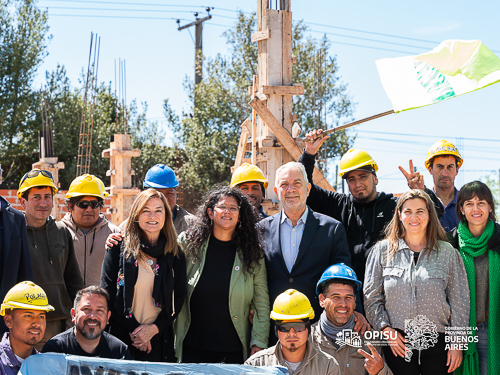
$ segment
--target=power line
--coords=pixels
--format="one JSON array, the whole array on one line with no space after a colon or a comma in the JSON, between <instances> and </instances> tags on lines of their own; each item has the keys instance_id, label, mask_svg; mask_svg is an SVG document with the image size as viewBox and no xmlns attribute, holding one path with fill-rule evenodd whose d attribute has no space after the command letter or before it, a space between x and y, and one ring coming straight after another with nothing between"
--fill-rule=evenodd
<instances>
[{"instance_id":1,"label":"power line","mask_svg":"<svg viewBox=\"0 0 500 375\"><path fill-rule=\"evenodd\" d=\"M445 136L443 135L429 135L415 134L405 133L385 132L381 132L365 130L358 130L359 133L367 133L385 135L396 135L400 136L417 137L423 137L444 138L450 138L449 134ZM475 138L470 138L466 137L468 138L462 138L465 140L477 141L496 142L500 142L500 140L493 139Z\"/></svg>"},{"instance_id":2,"label":"power line","mask_svg":"<svg viewBox=\"0 0 500 375\"><path fill-rule=\"evenodd\" d=\"M102 8L88 8L66 7L48 7L48 9L54 9L75 10L80 10L97 11L95 10L102 11L119 11L119 12L123 11L144 12L151 12L172 13L188 13L192 14L192 11L168 10L153 10L131 9L124 9Z\"/></svg>"},{"instance_id":3,"label":"power line","mask_svg":"<svg viewBox=\"0 0 500 375\"><path fill-rule=\"evenodd\" d=\"M129 5L148 6L171 7L197 8L207 8L207 6L201 6L178 4L156 4L140 3L118 2L104 1L82 0L44 0L47 1L70 3L91 3L102 4L125 5Z\"/></svg>"},{"instance_id":4,"label":"power line","mask_svg":"<svg viewBox=\"0 0 500 375\"><path fill-rule=\"evenodd\" d=\"M145 17L123 16L110 16L88 15L83 15L61 14L55 14L51 13L50 16L54 16L73 17L94 18L103 18L124 19L130 19L151 20L176 20L180 18L175 18L169 17L171 18L161 17ZM185 19L181 19L179 20L187 21L189 21Z\"/></svg>"},{"instance_id":5,"label":"power line","mask_svg":"<svg viewBox=\"0 0 500 375\"><path fill-rule=\"evenodd\" d=\"M413 38L394 35L375 32L364 30L348 28L336 26L321 24L309 22L303 22L308 25L309 25L325 27L330 28L343 30L355 32L363 33L388 37L415 41L419 42L435 44L439 44L439 42Z\"/></svg>"},{"instance_id":6,"label":"power line","mask_svg":"<svg viewBox=\"0 0 500 375\"><path fill-rule=\"evenodd\" d=\"M307 25L316 26L353 32L366 34L412 41L422 43L426 43L438 45L439 42L428 40L401 36L392 34L380 33L372 31L357 29L304 21L303 23ZM122 5L162 7L200 8L206 8L208 6L197 5L167 4L138 3L101 1L91 0L44 0L46 1L72 3L82 3L105 4ZM335 36L368 41L393 45L427 50L427 47L418 46L380 40L353 36L349 35L327 32L316 30L308 30L311 32L320 33ZM415 53L413 52L399 51L369 46L346 43L342 42L332 41L333 43L351 46L389 51L401 53ZM218 8L208 7L217 10L235 13L252 14L252 13L225 8ZM126 11L132 11L132 9L104 9L86 8L86 10L103 10ZM159 10L155 10L135 9L135 11L149 12L154 11L166 12ZM50 7L54 9L74 9L81 10L81 8ZM218 17L236 20L238 17L233 17L218 15ZM185 13L190 11L175 11ZM500 53L500 51L491 50L496 53ZM68 15L73 17L76 15Z\"/></svg>"}]
</instances>

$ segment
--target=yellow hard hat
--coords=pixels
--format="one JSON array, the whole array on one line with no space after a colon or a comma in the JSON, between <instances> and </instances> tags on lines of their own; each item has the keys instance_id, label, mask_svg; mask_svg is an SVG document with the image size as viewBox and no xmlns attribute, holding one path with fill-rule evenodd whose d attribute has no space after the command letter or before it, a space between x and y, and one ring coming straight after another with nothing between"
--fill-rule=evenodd
<instances>
[{"instance_id":1,"label":"yellow hard hat","mask_svg":"<svg viewBox=\"0 0 500 375\"><path fill-rule=\"evenodd\" d=\"M89 196L94 196L100 198L105 199L109 194L105 189L104 183L97 177L93 175L87 174L78 177L73 180L67 193L65 198L69 199L74 197Z\"/></svg>"},{"instance_id":2,"label":"yellow hard hat","mask_svg":"<svg viewBox=\"0 0 500 375\"><path fill-rule=\"evenodd\" d=\"M6 309L23 309L47 311L55 311L54 307L48 304L47 296L43 289L39 286L30 281L25 281L20 283L19 283L10 289L7 293L1 306L0 315L4 317Z\"/></svg>"},{"instance_id":3,"label":"yellow hard hat","mask_svg":"<svg viewBox=\"0 0 500 375\"><path fill-rule=\"evenodd\" d=\"M463 160L457 148L451 143L445 140L441 140L432 145L427 154L427 156L425 161L425 165L428 170L431 166L431 162L434 157L448 155L456 157L457 163L457 169L461 167Z\"/></svg>"},{"instance_id":4,"label":"yellow hard hat","mask_svg":"<svg viewBox=\"0 0 500 375\"><path fill-rule=\"evenodd\" d=\"M294 289L290 289L280 294L275 300L270 316L274 320L290 320L307 319L311 320L315 317L314 311L307 297L302 293Z\"/></svg>"},{"instance_id":5,"label":"yellow hard hat","mask_svg":"<svg viewBox=\"0 0 500 375\"><path fill-rule=\"evenodd\" d=\"M367 152L363 150L357 149L352 149L345 153L342 157L340 163L340 168L339 177L345 178L348 176L344 177L345 174L354 170L359 169L363 167L372 167L375 172L379 171L378 170L378 166L371 156Z\"/></svg>"},{"instance_id":6,"label":"yellow hard hat","mask_svg":"<svg viewBox=\"0 0 500 375\"><path fill-rule=\"evenodd\" d=\"M240 184L247 182L258 182L262 183L265 190L268 186L268 182L262 170L258 166L247 163L244 163L237 168L234 172L231 179L230 188Z\"/></svg>"},{"instance_id":7,"label":"yellow hard hat","mask_svg":"<svg viewBox=\"0 0 500 375\"><path fill-rule=\"evenodd\" d=\"M33 169L25 174L21 180L19 186L17 193L17 199L21 198L22 194L26 191L34 187L48 187L52 188L52 195L55 195L58 189L54 182L52 173L48 171L44 170L37 169Z\"/></svg>"}]
</instances>

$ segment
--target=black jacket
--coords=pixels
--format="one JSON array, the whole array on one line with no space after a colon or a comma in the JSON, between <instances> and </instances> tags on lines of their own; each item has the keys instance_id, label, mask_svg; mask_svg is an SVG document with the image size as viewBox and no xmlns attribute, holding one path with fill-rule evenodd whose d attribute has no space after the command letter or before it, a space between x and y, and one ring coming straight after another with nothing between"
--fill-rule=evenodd
<instances>
[{"instance_id":1,"label":"black jacket","mask_svg":"<svg viewBox=\"0 0 500 375\"><path fill-rule=\"evenodd\" d=\"M107 290L110 296L110 309L111 313L110 324L110 333L117 337L130 347L131 341L129 334L141 325L132 314L132 305L134 297L134 290L138 275L138 267L135 258L131 256L127 258L122 254L124 241L106 251L101 272L101 286ZM164 361L174 361L172 324L182 307L186 293L186 263L183 251L179 248L179 258L170 253L157 258L158 274L155 278L153 289L153 298L156 304L162 309L154 324L159 328L158 336L162 338L162 356Z\"/></svg>"},{"instance_id":2,"label":"black jacket","mask_svg":"<svg viewBox=\"0 0 500 375\"><path fill-rule=\"evenodd\" d=\"M359 280L363 281L365 272L365 264L371 247L379 240L383 239L383 231L385 226L392 219L397 200L392 194L387 194L383 192L379 193L373 201L366 203L360 203L355 200L352 195L337 193L323 189L313 183L313 173L315 161L315 156L304 152L299 160L305 167L309 181L312 186L307 202L308 206L317 212L330 216L339 221L344 225L346 231L348 244L352 259L353 268Z\"/></svg>"},{"instance_id":3,"label":"black jacket","mask_svg":"<svg viewBox=\"0 0 500 375\"><path fill-rule=\"evenodd\" d=\"M288 289L296 289L306 295L315 311L315 321L319 319L322 309L319 304L318 297L316 293L316 285L325 269L331 265L342 262L351 266L351 262L344 228L340 222L325 215L316 213L309 209L309 210L296 261L290 273L289 272L282 254L280 238L280 226L281 212L260 221L259 225L262 229L268 279L268 287L271 307L276 297Z\"/></svg>"},{"instance_id":4,"label":"black jacket","mask_svg":"<svg viewBox=\"0 0 500 375\"><path fill-rule=\"evenodd\" d=\"M496 233L488 240L487 245L488 249L496 251L500 254L500 224L495 222ZM457 228L456 226L454 229L446 234L447 240L455 249L459 250L459 244Z\"/></svg>"},{"instance_id":5,"label":"black jacket","mask_svg":"<svg viewBox=\"0 0 500 375\"><path fill-rule=\"evenodd\" d=\"M0 302L3 301L5 296L10 289L18 283L27 280L33 280L33 275L31 259L29 249L25 217L21 212L11 207L9 203L2 197L0 197L0 226L2 242L0 246L2 250L0 262ZM4 323L3 319L0 319L0 337L4 333L8 331Z\"/></svg>"}]
</instances>

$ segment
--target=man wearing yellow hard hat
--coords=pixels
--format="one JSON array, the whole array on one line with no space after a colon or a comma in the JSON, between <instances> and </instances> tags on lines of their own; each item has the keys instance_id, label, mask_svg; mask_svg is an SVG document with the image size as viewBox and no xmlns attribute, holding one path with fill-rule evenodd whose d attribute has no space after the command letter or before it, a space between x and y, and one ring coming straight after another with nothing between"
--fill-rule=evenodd
<instances>
[{"instance_id":1,"label":"man wearing yellow hard hat","mask_svg":"<svg viewBox=\"0 0 500 375\"><path fill-rule=\"evenodd\" d=\"M39 353L34 347L43 338L46 327L46 313L55 309L48 302L46 294L42 288L30 281L24 281L11 288L5 297L1 306L0 315L4 317L4 321L9 330L4 334L0 344L0 374L5 375L13 375L17 374L22 364L28 356Z\"/></svg>"},{"instance_id":2,"label":"man wearing yellow hard hat","mask_svg":"<svg viewBox=\"0 0 500 375\"><path fill-rule=\"evenodd\" d=\"M279 341L275 346L257 352L246 361L245 365L258 366L285 366L290 374L299 375L311 375L322 374L329 375L340 374L340 368L334 357L315 349L308 339L311 331L311 321L314 317L314 311L307 297L302 293L294 289L290 289L280 294L275 300L272 311L270 315L275 324L275 331Z\"/></svg>"},{"instance_id":3,"label":"man wearing yellow hard hat","mask_svg":"<svg viewBox=\"0 0 500 375\"><path fill-rule=\"evenodd\" d=\"M251 203L259 213L261 218L269 217L263 212L262 202L265 196L265 190L268 186L268 182L262 170L255 165L244 163L237 168L233 173L230 185L232 187L238 187L247 197Z\"/></svg>"},{"instance_id":4,"label":"man wearing yellow hard hat","mask_svg":"<svg viewBox=\"0 0 500 375\"><path fill-rule=\"evenodd\" d=\"M69 211L62 219L61 222L71 233L75 252L83 279L84 285L87 286L100 284L100 278L101 268L105 252L105 243L108 236L112 233L121 233L121 229L109 222L101 210L104 205L104 199L109 195L105 190L104 184L98 177L89 174L85 174L74 179L66 195L66 201Z\"/></svg>"},{"instance_id":5,"label":"man wearing yellow hard hat","mask_svg":"<svg viewBox=\"0 0 500 375\"><path fill-rule=\"evenodd\" d=\"M315 155L323 143L329 136L322 137L322 130L313 130L306 135L307 140L305 150L299 160L305 167L309 181L312 186L307 202L308 206L315 211L330 216L344 224L352 260L352 267L362 282L364 278L366 259L371 248L382 237L384 228L391 219L398 199L392 195L377 191L378 180L376 173L378 169L377 163L366 151L358 149L352 149L343 155L340 162L340 171L339 176L346 180L351 195L329 191L321 188L313 183L313 173L315 161Z\"/></svg>"},{"instance_id":6,"label":"man wearing yellow hard hat","mask_svg":"<svg viewBox=\"0 0 500 375\"><path fill-rule=\"evenodd\" d=\"M425 161L425 166L433 178L433 189L431 190L425 187L423 176L418 172L412 171L413 167L412 159L410 162L410 169L408 173L400 166L399 168L407 180L408 186L412 189L424 189L433 202L441 224L447 233L460 224L456 211L456 207L458 192L454 184L455 179L462 164L463 160L457 148L451 143L445 140L440 140L431 146L427 154Z\"/></svg>"},{"instance_id":7,"label":"man wearing yellow hard hat","mask_svg":"<svg viewBox=\"0 0 500 375\"><path fill-rule=\"evenodd\" d=\"M17 196L24 210L28 234L30 255L33 267L33 281L44 289L55 310L47 315L47 324L44 338L37 344L37 348L41 349L46 341L53 336L64 331L71 326L70 313L73 301L78 291L83 288L83 282L73 246L73 240L71 234L63 224L56 222L50 214L53 206L53 195L58 191L50 171L35 169L24 175L20 182Z\"/></svg>"},{"instance_id":8,"label":"man wearing yellow hard hat","mask_svg":"<svg viewBox=\"0 0 500 375\"><path fill-rule=\"evenodd\" d=\"M454 184L455 179L462 164L463 160L457 148L451 143L445 140L440 140L430 147L424 164L433 178L433 191L439 200L440 204L436 206L438 211L439 221L447 233L459 224L459 220L456 211L456 206L458 191Z\"/></svg>"}]
</instances>

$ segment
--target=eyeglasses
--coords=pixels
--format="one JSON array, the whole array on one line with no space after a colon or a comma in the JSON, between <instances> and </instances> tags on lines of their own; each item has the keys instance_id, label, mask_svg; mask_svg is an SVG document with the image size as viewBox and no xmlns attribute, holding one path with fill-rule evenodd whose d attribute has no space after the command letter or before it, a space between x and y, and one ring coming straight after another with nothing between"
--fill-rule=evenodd
<instances>
[{"instance_id":1,"label":"eyeglasses","mask_svg":"<svg viewBox=\"0 0 500 375\"><path fill-rule=\"evenodd\" d=\"M222 212L228 211L232 214L234 214L238 213L240 208L237 206L233 206L220 205L213 207L215 208Z\"/></svg>"},{"instance_id":2,"label":"eyeglasses","mask_svg":"<svg viewBox=\"0 0 500 375\"><path fill-rule=\"evenodd\" d=\"M295 332L302 332L306 330L309 326L311 322L289 322L285 323L280 323L276 325L278 331L281 332L287 333L293 328Z\"/></svg>"},{"instance_id":3,"label":"eyeglasses","mask_svg":"<svg viewBox=\"0 0 500 375\"><path fill-rule=\"evenodd\" d=\"M21 186L25 180L29 178L33 178L41 174L44 176L53 180L53 176L51 172L44 170L40 170L34 169L36 170L32 170L26 173L21 180L19 186Z\"/></svg>"},{"instance_id":4,"label":"eyeglasses","mask_svg":"<svg viewBox=\"0 0 500 375\"><path fill-rule=\"evenodd\" d=\"M74 204L77 206L77 207L82 209L85 210L89 207L91 207L93 209L95 209L99 207L102 207L102 203L98 201L79 201Z\"/></svg>"}]
</instances>

